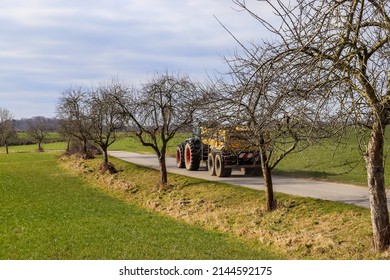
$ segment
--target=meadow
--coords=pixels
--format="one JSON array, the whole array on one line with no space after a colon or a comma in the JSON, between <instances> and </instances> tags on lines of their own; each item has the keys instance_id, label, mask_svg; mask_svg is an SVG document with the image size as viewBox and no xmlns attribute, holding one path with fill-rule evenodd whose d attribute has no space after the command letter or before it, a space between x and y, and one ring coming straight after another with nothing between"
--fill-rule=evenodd
<instances>
[{"instance_id":1,"label":"meadow","mask_svg":"<svg viewBox=\"0 0 390 280\"><path fill-rule=\"evenodd\" d=\"M0 153L0 259L198 259L272 259L280 256L264 248L252 248L240 240L218 232L206 230L197 226L189 225L146 209L127 203L96 188L92 184L69 173L59 166L57 153L14 152L7 155Z\"/></svg>"}]
</instances>

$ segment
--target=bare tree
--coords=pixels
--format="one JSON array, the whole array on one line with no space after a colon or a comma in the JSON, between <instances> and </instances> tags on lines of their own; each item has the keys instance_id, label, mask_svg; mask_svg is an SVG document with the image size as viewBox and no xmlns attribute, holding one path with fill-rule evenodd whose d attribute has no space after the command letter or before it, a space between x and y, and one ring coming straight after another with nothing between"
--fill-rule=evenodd
<instances>
[{"instance_id":1,"label":"bare tree","mask_svg":"<svg viewBox=\"0 0 390 280\"><path fill-rule=\"evenodd\" d=\"M116 141L118 137L118 131L124 128L125 122L125 118L122 112L122 109L118 104L117 100L122 100L127 90L120 82L113 81L109 83L102 84L92 89L86 89L82 87L72 87L63 91L61 98L59 100L57 108L57 114L60 121L61 132L66 135L80 140L83 144L83 152L85 156L90 157L88 150L91 147L96 147L100 149L103 155L103 162L101 166L102 171L116 172L113 165L109 163L108 156L108 147Z\"/></svg>"},{"instance_id":2,"label":"bare tree","mask_svg":"<svg viewBox=\"0 0 390 280\"><path fill-rule=\"evenodd\" d=\"M274 48L254 45L250 48L245 48L245 54L237 54L230 58L224 58L230 67L229 83L224 82L218 95L219 101L219 110L214 110L213 119L220 118L222 123L228 122L235 126L244 126L247 130L245 137L248 146L252 146L259 151L258 155L260 159L266 195L266 209L272 212L276 207L273 190L272 171L285 157L294 152L301 151L319 139L330 136L329 129L324 125L325 121L332 123L328 114L325 118L324 107L329 104L322 104L320 100L312 100L310 95L314 91L313 80L303 80L307 66L302 62L299 71L289 72L286 66L289 58L275 54Z\"/></svg>"},{"instance_id":3,"label":"bare tree","mask_svg":"<svg viewBox=\"0 0 390 280\"><path fill-rule=\"evenodd\" d=\"M90 117L88 115L89 111L87 101L87 99L90 91L80 86L78 87L71 87L63 91L57 105L57 116L59 120L60 132L61 133L69 138L68 143L68 151L69 149L69 141L73 138L78 139L82 144L82 152L86 158L91 156L88 150L89 132L91 129L92 125Z\"/></svg>"},{"instance_id":4,"label":"bare tree","mask_svg":"<svg viewBox=\"0 0 390 280\"><path fill-rule=\"evenodd\" d=\"M50 130L50 123L45 117L39 116L37 116L32 118L27 121L27 135L32 139L36 141L38 145L38 152L43 152L42 144L47 135L47 134Z\"/></svg>"},{"instance_id":5,"label":"bare tree","mask_svg":"<svg viewBox=\"0 0 390 280\"><path fill-rule=\"evenodd\" d=\"M122 107L118 104L117 100L122 100L128 90L120 82L112 81L111 83L103 84L93 89L88 97L87 103L88 105L88 116L90 123L90 130L87 130L88 138L101 149L103 156L103 162L101 168L103 171L107 170L112 173L116 171L114 167L109 163L108 156L108 147L116 141L118 137L118 132L120 129L124 129L126 117L122 112Z\"/></svg>"},{"instance_id":6,"label":"bare tree","mask_svg":"<svg viewBox=\"0 0 390 280\"><path fill-rule=\"evenodd\" d=\"M9 151L8 147L10 142L11 141L17 138L17 133L15 129L12 124L13 117L11 113L6 109L0 108L0 145L5 145L7 155Z\"/></svg>"},{"instance_id":7,"label":"bare tree","mask_svg":"<svg viewBox=\"0 0 390 280\"><path fill-rule=\"evenodd\" d=\"M126 100L118 100L122 108L125 115L129 117L131 130L143 145L150 147L155 151L159 161L161 177L159 187L163 188L167 186L168 180L166 165L166 156L167 146L170 140L174 137L176 133L192 124L194 113L197 109L198 93L197 86L186 76L175 76L167 73L165 74L157 74L149 81L141 86L141 90L135 89L130 90Z\"/></svg>"},{"instance_id":8,"label":"bare tree","mask_svg":"<svg viewBox=\"0 0 390 280\"><path fill-rule=\"evenodd\" d=\"M341 1L323 0L319 1L305 0L300 0L293 6L281 0L273 1L268 0L260 1L272 8L278 19L280 24L276 25L262 18L252 9L248 7L246 1L233 0L239 7L247 11L278 38L282 52L293 54L294 58L291 63L301 59L310 60L318 76L324 80L323 84L333 81L334 89L329 97L337 97L340 103L339 109L343 111L345 118L345 123L353 123L370 131L370 136L365 145L364 156L366 164L372 223L374 248L378 251L384 250L390 246L390 227L384 176L384 140L386 127L390 122L390 75L389 71L390 61L390 2L381 0L357 0Z\"/></svg>"}]
</instances>

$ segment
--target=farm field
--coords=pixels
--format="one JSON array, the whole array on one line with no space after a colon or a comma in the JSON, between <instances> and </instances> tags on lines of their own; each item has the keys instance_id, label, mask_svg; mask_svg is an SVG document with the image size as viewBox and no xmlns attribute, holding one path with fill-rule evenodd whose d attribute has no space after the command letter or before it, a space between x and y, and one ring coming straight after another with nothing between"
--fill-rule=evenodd
<instances>
[{"instance_id":1,"label":"farm field","mask_svg":"<svg viewBox=\"0 0 390 280\"><path fill-rule=\"evenodd\" d=\"M60 133L54 132L48 132L45 137L44 142L50 142L61 141L63 138L58 134ZM29 138L29 137L26 132L18 132L18 139L22 141L23 142L29 140L33 141Z\"/></svg>"},{"instance_id":2,"label":"farm field","mask_svg":"<svg viewBox=\"0 0 390 280\"><path fill-rule=\"evenodd\" d=\"M203 229L197 226L190 225L125 202L94 187L93 185L66 171L58 165L58 153L47 153L24 152L13 152L8 155L0 152L0 259L170 259L268 259L281 258L281 255L271 252L263 246L253 248L241 241L226 234Z\"/></svg>"},{"instance_id":3,"label":"farm field","mask_svg":"<svg viewBox=\"0 0 390 280\"><path fill-rule=\"evenodd\" d=\"M141 144L138 139L134 137L124 136L122 137L121 137L109 147L109 150L118 150L129 151L148 154L154 153L153 149L149 147L146 147ZM191 135L188 133L177 133L175 136L168 144L167 154L170 156L175 156L176 150L177 145L182 142L186 140L185 139L189 137Z\"/></svg>"},{"instance_id":4,"label":"farm field","mask_svg":"<svg viewBox=\"0 0 390 280\"><path fill-rule=\"evenodd\" d=\"M10 153L30 153L36 152L37 148L37 144L28 144L30 145L10 146L9 149ZM52 143L46 143L42 144L44 151L50 151L48 152L59 151L65 151L66 147L66 143L64 142L54 142ZM0 154L5 152L5 149L0 148Z\"/></svg>"}]
</instances>

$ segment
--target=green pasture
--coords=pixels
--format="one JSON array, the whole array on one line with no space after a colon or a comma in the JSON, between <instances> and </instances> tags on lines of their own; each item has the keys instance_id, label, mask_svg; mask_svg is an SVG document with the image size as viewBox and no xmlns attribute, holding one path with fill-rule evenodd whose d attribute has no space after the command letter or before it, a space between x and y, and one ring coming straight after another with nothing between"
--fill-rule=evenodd
<instances>
[{"instance_id":1,"label":"green pasture","mask_svg":"<svg viewBox=\"0 0 390 280\"><path fill-rule=\"evenodd\" d=\"M29 152L13 152L7 155L0 152L0 259L159 259L268 259L281 257L262 248L253 248L237 239L222 233L208 230L186 224L127 203L93 187L93 185L71 174L58 166L58 154L50 152L41 153Z\"/></svg>"},{"instance_id":2,"label":"green pasture","mask_svg":"<svg viewBox=\"0 0 390 280\"><path fill-rule=\"evenodd\" d=\"M351 130L348 135L341 139L328 139L309 147L301 152L291 154L284 159L280 163L276 168L275 173L290 176L310 178L347 183L364 186L367 186L367 176L364 158L364 144L363 149L359 149L358 142L366 143L368 138L358 139L355 133ZM385 151L385 179L388 188L390 185L390 170L388 167L390 164L390 160L388 156L390 149L389 141L390 137L390 131L387 129Z\"/></svg>"},{"instance_id":3,"label":"green pasture","mask_svg":"<svg viewBox=\"0 0 390 280\"><path fill-rule=\"evenodd\" d=\"M12 153L22 153L33 152L37 151L38 147L37 144L31 144L27 145L23 145L9 146L9 152ZM42 148L46 151L65 151L66 147L66 143L64 142L54 142L52 143L46 143L42 144ZM4 147L0 147L0 154L5 153L5 149Z\"/></svg>"},{"instance_id":4,"label":"green pasture","mask_svg":"<svg viewBox=\"0 0 390 280\"><path fill-rule=\"evenodd\" d=\"M48 132L45 137L44 142L51 142L58 141L62 141L62 137L56 132ZM23 141L27 140L31 140L27 133L25 132L18 132L18 139Z\"/></svg>"},{"instance_id":5,"label":"green pasture","mask_svg":"<svg viewBox=\"0 0 390 280\"><path fill-rule=\"evenodd\" d=\"M119 137L117 141L112 144L109 148L111 150L118 150L135 152L149 154L154 153L154 150L150 147L143 146L140 142L135 136L131 137L123 135ZM167 154L171 156L174 156L176 152L176 148L178 144L184 141L186 141L184 140L190 136L190 134L188 133L177 133L175 136L168 144Z\"/></svg>"},{"instance_id":6,"label":"green pasture","mask_svg":"<svg viewBox=\"0 0 390 280\"><path fill-rule=\"evenodd\" d=\"M327 140L320 144L314 145L303 151L289 155L285 159L281 161L275 169L275 174L297 177L302 177L339 182L348 183L359 185L367 185L365 164L364 159L359 153L355 145L349 143L345 143L338 145L334 142ZM390 181L390 172L386 169L386 178L389 183Z\"/></svg>"}]
</instances>

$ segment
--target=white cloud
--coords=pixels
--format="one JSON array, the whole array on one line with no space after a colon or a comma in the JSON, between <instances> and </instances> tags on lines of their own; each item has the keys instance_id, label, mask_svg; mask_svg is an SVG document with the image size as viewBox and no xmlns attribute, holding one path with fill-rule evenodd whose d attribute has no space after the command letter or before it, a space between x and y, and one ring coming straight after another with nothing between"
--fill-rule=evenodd
<instances>
[{"instance_id":1,"label":"white cloud","mask_svg":"<svg viewBox=\"0 0 390 280\"><path fill-rule=\"evenodd\" d=\"M215 68L221 68L219 54L225 54L235 46L235 42L213 17L214 14L242 41L256 40L261 34L258 23L245 14L234 11L232 0L185 0L181 1L159 0L30 0L2 0L2 7L0 11L0 94L0 106L9 109L17 118L38 115L54 116L56 101L60 92L71 84L82 83L88 84L116 76L131 83L138 83L157 71L168 69L181 71L198 78L204 77Z\"/></svg>"}]
</instances>

